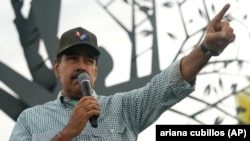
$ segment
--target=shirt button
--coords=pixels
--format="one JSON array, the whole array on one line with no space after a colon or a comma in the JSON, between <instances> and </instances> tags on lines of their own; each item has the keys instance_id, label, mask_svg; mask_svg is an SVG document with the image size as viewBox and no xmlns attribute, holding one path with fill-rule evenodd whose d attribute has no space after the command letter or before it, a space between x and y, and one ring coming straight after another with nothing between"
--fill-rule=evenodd
<instances>
[{"instance_id":1,"label":"shirt button","mask_svg":"<svg viewBox=\"0 0 250 141\"><path fill-rule=\"evenodd\" d=\"M114 129L111 129L110 132L113 133L114 133Z\"/></svg>"}]
</instances>

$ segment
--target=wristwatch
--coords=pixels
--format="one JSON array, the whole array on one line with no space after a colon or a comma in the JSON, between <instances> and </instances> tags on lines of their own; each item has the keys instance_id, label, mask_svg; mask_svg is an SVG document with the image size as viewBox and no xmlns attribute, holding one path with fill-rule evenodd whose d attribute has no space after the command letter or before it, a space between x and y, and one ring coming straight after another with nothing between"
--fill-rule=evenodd
<instances>
[{"instance_id":1,"label":"wristwatch","mask_svg":"<svg viewBox=\"0 0 250 141\"><path fill-rule=\"evenodd\" d=\"M203 42L200 46L200 47L203 53L204 52L206 55L211 56L217 56L221 54L221 52L217 52L212 50L207 49L204 45L204 44Z\"/></svg>"}]
</instances>

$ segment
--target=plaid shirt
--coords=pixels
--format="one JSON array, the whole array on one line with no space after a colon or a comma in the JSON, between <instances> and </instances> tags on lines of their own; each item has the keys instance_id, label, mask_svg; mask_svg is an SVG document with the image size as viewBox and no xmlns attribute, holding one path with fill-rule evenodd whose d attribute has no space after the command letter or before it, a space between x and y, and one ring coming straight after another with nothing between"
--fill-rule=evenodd
<instances>
[{"instance_id":1,"label":"plaid shirt","mask_svg":"<svg viewBox=\"0 0 250 141\"><path fill-rule=\"evenodd\" d=\"M185 81L182 77L180 71L180 60L170 65L167 69L163 71L159 74L152 78L150 82L141 88L126 92L118 93L108 96L97 96L94 91L94 94L99 103L101 111L100 117L98 119L98 127L96 128L91 127L89 121L86 126L79 136L76 137L72 140L78 141L82 140L87 141L136 141L139 133L156 121L162 113L194 91L194 87ZM73 101L63 97L61 91L56 100L48 102L42 105L38 105L25 110L20 114L10 137L10 141L50 141L56 134L64 129L68 122L72 113L74 106Z\"/></svg>"}]
</instances>

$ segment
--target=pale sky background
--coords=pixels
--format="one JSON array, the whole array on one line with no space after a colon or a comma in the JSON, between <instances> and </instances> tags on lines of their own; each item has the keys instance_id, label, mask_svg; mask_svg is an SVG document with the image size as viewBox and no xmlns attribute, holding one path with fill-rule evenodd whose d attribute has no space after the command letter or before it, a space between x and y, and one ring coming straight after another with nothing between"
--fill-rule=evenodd
<instances>
[{"instance_id":1,"label":"pale sky background","mask_svg":"<svg viewBox=\"0 0 250 141\"><path fill-rule=\"evenodd\" d=\"M130 60L129 60L131 53L131 46L127 36L124 32L94 0L62 0L62 4L58 32L58 37L67 29L77 26L82 26L97 34L99 45L105 47L114 59L114 68L108 77L105 81L106 85L109 86L124 82L129 80ZM0 61L30 80L32 79L27 67L20 44L15 25L13 23L15 16L11 5L10 0L2 0L0 6L0 44L1 48L0 55ZM173 57L184 39L182 26L180 22L180 16L177 7L175 6L170 10L165 9L161 6L164 1L162 0L158 0L157 3L158 32L160 63L162 69L166 68L171 62ZM239 53L242 58L249 58L250 47L249 36L249 27L245 28L239 27L236 22L231 24L233 26L237 35L236 41L218 58L212 58L211 61L218 59L231 58L235 58L235 52L237 47L242 47ZM163 114L155 123L139 135L139 141L151 141L155 140L155 124L198 124L193 121L180 116L173 112L168 111ZM219 1L213 0L208 1L216 3L216 8L220 9L227 2L231 3L231 9L228 11L238 9L234 14L239 16L243 13L248 13L248 20L244 23L246 26L250 26L249 18L250 14L248 5L248 0L239 0L239 4L234 0L221 0ZM193 95L201 99L211 102L220 98L221 95L216 95L209 97L204 97L202 94L205 86L202 85L204 81L213 83L217 76L215 73L209 76L202 76L197 79L197 88ZM11 119L0 109L0 141L7 141L15 122ZM226 93L230 91L230 82L232 81L239 82L239 86L243 88L249 85L249 82L241 79L240 75L247 73L248 67L240 72L237 71L236 66L231 66L230 71L231 73L235 73L235 77L225 77L224 79L228 80L229 83L224 86L229 89L222 92ZM130 30L130 9L121 4L121 2L116 4L111 10L116 13L120 20L124 22L125 26ZM174 106L174 109L184 111L189 115L199 107L206 106L199 103L195 103L192 99L187 98ZM150 61L151 54L148 52L141 56L138 61L138 71L140 76L144 76L150 74L151 60ZM192 0L193 2L186 5L185 11L191 13L189 14L194 17L199 15L194 10L197 5L201 5L201 0ZM214 120L213 115L216 115L216 110L212 110L200 116L201 120L208 124L212 124ZM233 97L220 106L228 108L229 113L235 114L235 99ZM147 49L147 45L151 44L150 40L141 40L138 36L138 47L137 49L139 53ZM166 38L166 31L171 31L180 37L178 41L174 42ZM31 0L24 0L25 4L22 10L23 15L27 17L29 10ZM11 94L14 95L16 94L0 80L0 86ZM237 120L226 118L223 124L237 124ZM43 47L42 41L40 50L42 55L46 58L46 51ZM192 26L199 26L206 23L199 22L199 25L189 25ZM138 18L142 18L144 15L138 15ZM144 27L150 27L149 25L145 24ZM145 61L150 63L145 65ZM222 70L223 71L228 72L229 70ZM169 48L174 46L176 48ZM191 29L189 32L193 32Z\"/></svg>"}]
</instances>

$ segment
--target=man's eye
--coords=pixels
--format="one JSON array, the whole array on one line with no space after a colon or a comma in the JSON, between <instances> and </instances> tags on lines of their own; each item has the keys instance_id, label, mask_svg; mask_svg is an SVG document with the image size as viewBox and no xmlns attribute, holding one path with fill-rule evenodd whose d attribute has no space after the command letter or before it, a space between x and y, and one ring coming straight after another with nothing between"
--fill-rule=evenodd
<instances>
[{"instance_id":1,"label":"man's eye","mask_svg":"<svg viewBox=\"0 0 250 141\"><path fill-rule=\"evenodd\" d=\"M88 58L86 58L85 61L87 64L93 64L94 63L94 59Z\"/></svg>"}]
</instances>

